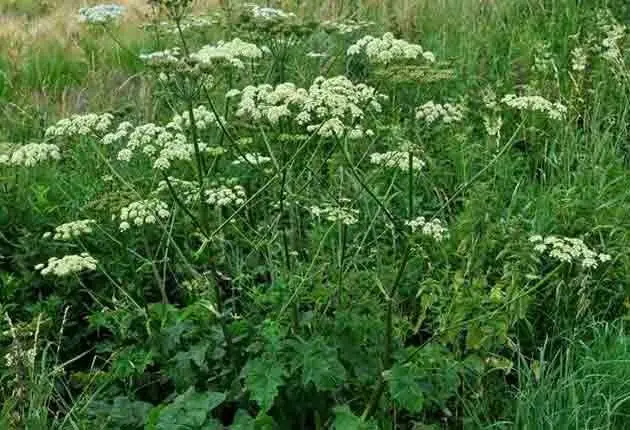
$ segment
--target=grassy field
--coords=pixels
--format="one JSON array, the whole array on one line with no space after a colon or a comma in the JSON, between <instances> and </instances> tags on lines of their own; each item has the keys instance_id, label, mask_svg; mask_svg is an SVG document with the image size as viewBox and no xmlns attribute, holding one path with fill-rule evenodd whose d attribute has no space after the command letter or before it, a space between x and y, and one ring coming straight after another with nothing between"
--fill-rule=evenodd
<instances>
[{"instance_id":1,"label":"grassy field","mask_svg":"<svg viewBox=\"0 0 630 430\"><path fill-rule=\"evenodd\" d=\"M225 0L129 0L104 8L85 1L0 0L0 429L343 429L626 429L630 422L630 217L630 34L630 8L621 0L395 0L277 1L261 6Z\"/></svg>"}]
</instances>

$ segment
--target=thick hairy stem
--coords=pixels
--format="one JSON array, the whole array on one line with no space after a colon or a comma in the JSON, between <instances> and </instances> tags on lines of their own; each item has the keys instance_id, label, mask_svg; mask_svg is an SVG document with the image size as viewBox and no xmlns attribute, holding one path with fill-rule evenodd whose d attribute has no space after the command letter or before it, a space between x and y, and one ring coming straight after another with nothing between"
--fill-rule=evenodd
<instances>
[{"instance_id":1,"label":"thick hairy stem","mask_svg":"<svg viewBox=\"0 0 630 430\"><path fill-rule=\"evenodd\" d=\"M413 219L414 202L413 198L414 188L413 162L413 155L410 149L408 156L408 165L409 163L408 172L408 218L409 220Z\"/></svg>"},{"instance_id":2,"label":"thick hairy stem","mask_svg":"<svg viewBox=\"0 0 630 430\"><path fill-rule=\"evenodd\" d=\"M149 258L153 274L158 285L161 297L162 303L168 304L168 298L166 292L165 284L153 259L148 242L145 235L143 235L143 241L147 258Z\"/></svg>"},{"instance_id":3,"label":"thick hairy stem","mask_svg":"<svg viewBox=\"0 0 630 430\"><path fill-rule=\"evenodd\" d=\"M163 176L167 185L169 192L175 201L176 205L181 208L184 212L191 220L204 236L204 238L208 239L208 234L204 227L186 205L182 202L177 193L174 189L166 173L163 173ZM200 204L204 204L201 201Z\"/></svg>"},{"instance_id":4,"label":"thick hairy stem","mask_svg":"<svg viewBox=\"0 0 630 430\"><path fill-rule=\"evenodd\" d=\"M394 226L395 228L397 225L397 221L391 213L385 206L381 200L377 197L362 179L354 167L351 160L350 155L347 149L346 145L343 145L343 151L345 160L353 176L361 186L370 196L374 200Z\"/></svg>"},{"instance_id":5,"label":"thick hairy stem","mask_svg":"<svg viewBox=\"0 0 630 430\"><path fill-rule=\"evenodd\" d=\"M221 329L226 343L226 347L227 353L232 363L236 363L236 357L234 356L233 341L230 333L226 323L224 311L224 305L222 296L222 292L217 279L215 279L214 284L215 288L216 302L217 306L217 310L219 314L219 320Z\"/></svg>"},{"instance_id":6,"label":"thick hairy stem","mask_svg":"<svg viewBox=\"0 0 630 430\"><path fill-rule=\"evenodd\" d=\"M338 268L339 272L338 274L337 297L337 304L340 309L343 303L343 295L342 293L343 287L344 265L346 253L347 235L347 226L342 222L340 222L339 229L339 235L340 249L338 261Z\"/></svg>"},{"instance_id":7,"label":"thick hairy stem","mask_svg":"<svg viewBox=\"0 0 630 430\"><path fill-rule=\"evenodd\" d=\"M411 254L411 246L407 240L402 260L395 279L387 299L385 338L385 343L382 361L384 370L389 370L392 366L393 336L393 319L394 301L408 262ZM371 398L362 415L363 420L367 419L374 413L384 389L385 381L382 375L381 375Z\"/></svg>"},{"instance_id":8,"label":"thick hairy stem","mask_svg":"<svg viewBox=\"0 0 630 430\"><path fill-rule=\"evenodd\" d=\"M280 223L284 257L286 274L287 278L291 272L291 258L289 250L287 226L287 220L284 203L285 201L286 185L288 169L286 169L287 164L285 148L282 151L283 161L280 194ZM296 333L299 331L299 309L297 300L293 303L292 310L292 322L293 328Z\"/></svg>"}]
</instances>

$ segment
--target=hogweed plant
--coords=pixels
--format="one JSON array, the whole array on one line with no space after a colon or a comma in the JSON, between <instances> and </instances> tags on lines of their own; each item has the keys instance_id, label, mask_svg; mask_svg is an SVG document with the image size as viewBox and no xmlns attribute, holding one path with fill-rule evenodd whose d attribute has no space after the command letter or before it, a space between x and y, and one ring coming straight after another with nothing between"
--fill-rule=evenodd
<instances>
[{"instance_id":1,"label":"hogweed plant","mask_svg":"<svg viewBox=\"0 0 630 430\"><path fill-rule=\"evenodd\" d=\"M152 51L133 52L152 91L128 113L82 113L54 122L41 132L42 141L13 146L0 155L0 172L17 185L10 190L34 207L48 197L48 190L33 198L44 177L51 182L49 210L32 211L47 222L15 241L28 263L24 273L40 299L32 307L57 317L53 310L73 305L65 340L77 357L68 357L73 386L91 390L96 379L107 389L95 389L84 420L92 424L107 417L112 428L398 428L455 420L473 396L467 389L494 382L497 371L510 372L523 328L534 328L537 299L556 289L557 305L578 303L579 315L598 298L585 292L599 280L607 286L606 269L617 263L617 251L597 252L575 237L535 235L541 221L514 214L512 205L497 215L469 196L488 188L485 199L507 200L524 185L515 142L524 134L533 142L561 136L575 115L564 95L537 93L538 81L525 90L486 83L484 94L464 94L445 79L416 79L409 67L438 75L441 69L432 51L391 33L363 35L376 29L367 20L308 22L297 13L258 5L228 6L214 17L220 24L210 32L208 21L192 19L189 0L152 0L154 25L145 29L157 38ZM534 70L542 76L550 70L559 77L585 72L583 52L576 48L568 71L554 61L548 47L541 44ZM102 5L80 10L86 25L104 25L119 44L113 24L123 14L123 7ZM606 28L605 58L612 58L623 37L619 27ZM32 350L17 351L15 336L6 350L13 368L18 359L34 362ZM329 66L294 72L294 66L331 55ZM513 172L518 183L507 191L495 180ZM93 181L83 185L74 171L84 171ZM406 75L400 80L386 79L379 71ZM322 40L343 50L321 52ZM60 401L59 414L73 416ZM492 151L478 150L487 138ZM25 289L6 289L17 297Z\"/></svg>"}]
</instances>

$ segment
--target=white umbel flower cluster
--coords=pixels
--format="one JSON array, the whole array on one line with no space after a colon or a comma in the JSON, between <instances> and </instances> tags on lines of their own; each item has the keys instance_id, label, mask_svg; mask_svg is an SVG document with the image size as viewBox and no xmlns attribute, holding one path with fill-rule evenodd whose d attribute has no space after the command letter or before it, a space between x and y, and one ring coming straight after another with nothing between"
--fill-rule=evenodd
<instances>
[{"instance_id":1,"label":"white umbel flower cluster","mask_svg":"<svg viewBox=\"0 0 630 430\"><path fill-rule=\"evenodd\" d=\"M51 257L46 264L41 263L35 266L35 270L41 271L41 275L53 275L59 277L65 277L74 274L86 271L92 271L96 270L98 261L87 253L82 253L79 255L67 255L61 258Z\"/></svg>"},{"instance_id":2,"label":"white umbel flower cluster","mask_svg":"<svg viewBox=\"0 0 630 430\"><path fill-rule=\"evenodd\" d=\"M370 163L383 166L390 168L398 168L404 170L409 170L410 166L409 152L397 151L389 151L382 153L377 152L370 154ZM411 159L412 168L415 170L422 170L425 164L421 159L412 154Z\"/></svg>"},{"instance_id":3,"label":"white umbel flower cluster","mask_svg":"<svg viewBox=\"0 0 630 430\"><path fill-rule=\"evenodd\" d=\"M147 65L157 67L161 67L177 65L181 60L181 50L178 48L173 48L171 49L166 49L161 51L157 51L145 54L140 54L139 58L147 64Z\"/></svg>"},{"instance_id":4,"label":"white umbel flower cluster","mask_svg":"<svg viewBox=\"0 0 630 430\"><path fill-rule=\"evenodd\" d=\"M547 254L552 258L561 262L572 263L580 263L583 268L590 269L595 269L600 262L606 262L611 260L611 256L604 253L598 253L588 248L581 239L555 236L551 235L543 238L541 235L534 235L529 238L530 242L534 244L534 250L539 253L543 254Z\"/></svg>"},{"instance_id":5,"label":"white umbel flower cluster","mask_svg":"<svg viewBox=\"0 0 630 430\"><path fill-rule=\"evenodd\" d=\"M331 205L327 204L322 206L312 206L308 208L309 212L316 218L323 218L331 222L338 222L345 225L352 225L358 222L359 211L351 208L338 205Z\"/></svg>"},{"instance_id":6,"label":"white umbel flower cluster","mask_svg":"<svg viewBox=\"0 0 630 430\"><path fill-rule=\"evenodd\" d=\"M406 221L405 224L411 228L412 233L419 231L423 235L432 238L437 241L440 242L448 237L448 231L446 227L444 227L439 219L434 219L427 221L424 217L420 216L420 217L410 220Z\"/></svg>"},{"instance_id":7,"label":"white umbel flower cluster","mask_svg":"<svg viewBox=\"0 0 630 430\"><path fill-rule=\"evenodd\" d=\"M79 115L79 114L73 115L69 118L62 119L54 125L47 128L45 132L45 137L73 137L97 135L101 135L107 132L111 127L114 118L112 114L108 113L99 114L93 113Z\"/></svg>"},{"instance_id":8,"label":"white umbel flower cluster","mask_svg":"<svg viewBox=\"0 0 630 430\"><path fill-rule=\"evenodd\" d=\"M119 19L125 13L125 7L117 4L101 4L90 7L84 7L79 10L79 21L91 24L105 24Z\"/></svg>"},{"instance_id":9,"label":"white umbel flower cluster","mask_svg":"<svg viewBox=\"0 0 630 430\"><path fill-rule=\"evenodd\" d=\"M223 122L223 118L218 117L204 105L200 105L200 106L193 108L193 114L195 121L196 128L199 130L204 130L214 126L219 126L219 121ZM185 111L180 114L176 114L173 118L172 121L178 128L183 130L189 128L191 125L189 112Z\"/></svg>"},{"instance_id":10,"label":"white umbel flower cluster","mask_svg":"<svg viewBox=\"0 0 630 430\"><path fill-rule=\"evenodd\" d=\"M120 231L125 231L132 227L139 227L145 225L152 225L157 223L159 219L167 219L170 215L168 204L157 199L147 199L133 202L126 206L120 209L120 212L118 218L121 221L119 226ZM115 214L112 218L116 219Z\"/></svg>"},{"instance_id":11,"label":"white umbel flower cluster","mask_svg":"<svg viewBox=\"0 0 630 430\"><path fill-rule=\"evenodd\" d=\"M586 68L588 59L586 53L584 49L580 47L575 47L571 52L571 66L573 71L578 72L583 72Z\"/></svg>"},{"instance_id":12,"label":"white umbel flower cluster","mask_svg":"<svg viewBox=\"0 0 630 430\"><path fill-rule=\"evenodd\" d=\"M348 56L358 55L364 52L368 59L373 62L387 65L392 62L403 60L415 60L422 56L427 62L435 62L435 55L429 51L424 51L420 45L410 43L404 40L396 39L392 33L385 33L380 39L369 35L362 38L348 48L347 53Z\"/></svg>"},{"instance_id":13,"label":"white umbel flower cluster","mask_svg":"<svg viewBox=\"0 0 630 430\"><path fill-rule=\"evenodd\" d=\"M204 190L204 194L205 202L210 205L219 207L230 206L234 205L239 206L245 203L246 195L245 189L241 185L235 184L222 184L214 183L211 188Z\"/></svg>"},{"instance_id":14,"label":"white umbel flower cluster","mask_svg":"<svg viewBox=\"0 0 630 430\"><path fill-rule=\"evenodd\" d=\"M162 179L158 184L157 188L154 192L158 194L170 192L169 183L180 200L186 204L191 205L198 202L200 197L199 188L197 183L169 176L167 181Z\"/></svg>"},{"instance_id":15,"label":"white umbel flower cluster","mask_svg":"<svg viewBox=\"0 0 630 430\"><path fill-rule=\"evenodd\" d=\"M105 134L101 140L102 145L113 145L119 143L129 135L134 128L134 126L131 122L125 121L118 125L116 131Z\"/></svg>"},{"instance_id":16,"label":"white umbel flower cluster","mask_svg":"<svg viewBox=\"0 0 630 430\"><path fill-rule=\"evenodd\" d=\"M0 164L5 164L9 166L14 166L31 167L47 161L53 160L55 161L61 158L59 146L53 144L39 143L29 143L31 144L22 145L13 150L13 152L9 155L0 155Z\"/></svg>"},{"instance_id":17,"label":"white umbel flower cluster","mask_svg":"<svg viewBox=\"0 0 630 430\"><path fill-rule=\"evenodd\" d=\"M259 165L268 163L273 160L269 157L263 156L262 154L254 152L255 153L245 153L241 155L231 163L234 165L248 164L251 165Z\"/></svg>"},{"instance_id":18,"label":"white umbel flower cluster","mask_svg":"<svg viewBox=\"0 0 630 430\"><path fill-rule=\"evenodd\" d=\"M186 160L190 160L192 151L191 145L188 145L186 137L183 133L175 130L168 130L164 127L151 123L137 126L129 135L127 140L126 147L120 150L117 155L118 160L127 162L131 160L137 152L141 152L150 158L155 159L154 167L160 169L167 169L170 165L170 161L175 159Z\"/></svg>"},{"instance_id":19,"label":"white umbel flower cluster","mask_svg":"<svg viewBox=\"0 0 630 430\"><path fill-rule=\"evenodd\" d=\"M181 31L183 32L191 30L194 31L214 26L220 23L219 18L216 14L213 16L187 16L182 18L179 24ZM162 21L156 24L158 28L165 33L170 34L178 34L179 32L177 25L170 21ZM153 24L149 24L143 27L153 26Z\"/></svg>"},{"instance_id":20,"label":"white umbel flower cluster","mask_svg":"<svg viewBox=\"0 0 630 430\"><path fill-rule=\"evenodd\" d=\"M502 103L511 108L519 110L526 110L543 113L549 118L555 120L560 120L564 119L567 112L566 106L558 102L554 103L540 96L517 96L514 94L508 94L501 99Z\"/></svg>"},{"instance_id":21,"label":"white umbel flower cluster","mask_svg":"<svg viewBox=\"0 0 630 430\"><path fill-rule=\"evenodd\" d=\"M429 101L418 108L416 112L416 119L425 121L430 124L439 121L445 124L449 124L462 121L464 117L464 110L461 105L448 103L442 104L436 103L432 101Z\"/></svg>"},{"instance_id":22,"label":"white umbel flower cluster","mask_svg":"<svg viewBox=\"0 0 630 430\"><path fill-rule=\"evenodd\" d=\"M254 4L248 4L244 7L248 7L250 12L253 17L257 19L269 21L278 20L283 20L297 16L290 12L286 12L280 9L268 7L264 7Z\"/></svg>"},{"instance_id":23,"label":"white umbel flower cluster","mask_svg":"<svg viewBox=\"0 0 630 430\"><path fill-rule=\"evenodd\" d=\"M265 51L252 43L245 42L238 38L236 38L231 41L226 42L220 41L215 45L207 45L203 47L198 51L190 55L191 60L205 66L211 66L223 63L229 64L239 69L243 69L245 66L244 60L253 60L261 58Z\"/></svg>"},{"instance_id":24,"label":"white umbel flower cluster","mask_svg":"<svg viewBox=\"0 0 630 430\"><path fill-rule=\"evenodd\" d=\"M599 10L597 16L597 21L599 29L603 34L603 38L601 42L601 46L598 47L603 58L619 65L623 64L623 54L621 45L626 34L626 29L625 25L619 23L617 20L609 10Z\"/></svg>"},{"instance_id":25,"label":"white umbel flower cluster","mask_svg":"<svg viewBox=\"0 0 630 430\"><path fill-rule=\"evenodd\" d=\"M342 21L336 21L328 20L321 22L320 26L328 31L335 32L342 35L353 33L366 28L375 24L371 21L357 21L350 19Z\"/></svg>"},{"instance_id":26,"label":"white umbel flower cluster","mask_svg":"<svg viewBox=\"0 0 630 430\"><path fill-rule=\"evenodd\" d=\"M240 93L241 98L237 108L236 115L239 117L246 117L255 121L258 121L264 118L274 126L283 118L292 118L295 114L295 110L303 106L308 98L308 93L305 89L296 87L293 83L282 83L274 87L268 84L264 84L257 86L247 86ZM225 97L231 97L239 95L236 91L232 90Z\"/></svg>"},{"instance_id":27,"label":"white umbel flower cluster","mask_svg":"<svg viewBox=\"0 0 630 430\"><path fill-rule=\"evenodd\" d=\"M387 98L371 87L364 84L355 84L343 75L331 78L317 77L309 89L299 88L291 83L284 83L274 87L267 84L246 87L240 94L241 98L238 104L236 113L238 117L251 119L255 121L266 120L274 126L282 119L294 121L311 132L317 131L319 135L328 137L349 131L349 137L357 139L374 133L370 130L364 130L357 123L365 117L365 108L375 112L381 112L380 100ZM232 91L230 95L236 95Z\"/></svg>"},{"instance_id":28,"label":"white umbel flower cluster","mask_svg":"<svg viewBox=\"0 0 630 430\"><path fill-rule=\"evenodd\" d=\"M93 233L93 227L97 222L93 219L86 219L65 223L55 227L54 234L50 232L45 233L43 237L47 238L51 237L56 240L68 241L81 236Z\"/></svg>"}]
</instances>

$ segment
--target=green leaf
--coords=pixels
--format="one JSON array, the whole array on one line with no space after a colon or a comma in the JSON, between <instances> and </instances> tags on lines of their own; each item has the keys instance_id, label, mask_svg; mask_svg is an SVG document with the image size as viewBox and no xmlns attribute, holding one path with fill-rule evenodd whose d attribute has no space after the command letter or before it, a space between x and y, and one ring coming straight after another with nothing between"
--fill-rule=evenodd
<instances>
[{"instance_id":1,"label":"green leaf","mask_svg":"<svg viewBox=\"0 0 630 430\"><path fill-rule=\"evenodd\" d=\"M133 401L126 397L115 397L112 402L106 401L92 401L89 406L89 413L99 420L109 422L109 425L116 428L134 429L139 428L144 424L152 408L151 404L139 401Z\"/></svg>"},{"instance_id":2,"label":"green leaf","mask_svg":"<svg viewBox=\"0 0 630 430\"><path fill-rule=\"evenodd\" d=\"M316 339L302 345L301 344L302 372L303 385L313 383L318 390L323 391L331 391L337 389L345 382L346 376L346 370L338 359L336 348L330 347L320 337Z\"/></svg>"},{"instance_id":3,"label":"green leaf","mask_svg":"<svg viewBox=\"0 0 630 430\"><path fill-rule=\"evenodd\" d=\"M388 372L386 376L388 383L391 396L394 401L402 408L414 413L418 413L423 410L425 397L422 388L421 370L417 367L409 364L395 364Z\"/></svg>"},{"instance_id":4,"label":"green leaf","mask_svg":"<svg viewBox=\"0 0 630 430\"><path fill-rule=\"evenodd\" d=\"M245 378L245 386L249 391L253 399L258 402L263 412L267 412L273 405L274 400L278 393L278 388L283 385L285 372L276 360L261 358L249 360L243 370L243 374Z\"/></svg>"},{"instance_id":5,"label":"green leaf","mask_svg":"<svg viewBox=\"0 0 630 430\"><path fill-rule=\"evenodd\" d=\"M246 411L241 409L237 411L233 423L230 427L230 430L272 430L278 428L278 427L272 418L264 413L260 413L256 418L251 417Z\"/></svg>"},{"instance_id":6,"label":"green leaf","mask_svg":"<svg viewBox=\"0 0 630 430\"><path fill-rule=\"evenodd\" d=\"M371 421L365 422L359 417L354 414L346 404L342 406L338 406L334 408L335 417L334 422L334 430L377 430L377 426Z\"/></svg>"},{"instance_id":7,"label":"green leaf","mask_svg":"<svg viewBox=\"0 0 630 430\"><path fill-rule=\"evenodd\" d=\"M199 429L202 430L222 430L225 428L224 427L221 422L215 419L210 419Z\"/></svg>"},{"instance_id":8,"label":"green leaf","mask_svg":"<svg viewBox=\"0 0 630 430\"><path fill-rule=\"evenodd\" d=\"M255 419L249 415L245 410L239 409L236 413L233 424L230 427L231 430L255 430Z\"/></svg>"},{"instance_id":9,"label":"green leaf","mask_svg":"<svg viewBox=\"0 0 630 430\"><path fill-rule=\"evenodd\" d=\"M153 362L153 352L138 348L129 347L120 351L113 359L111 371L115 378L126 378L135 375L139 375L143 374L147 366Z\"/></svg>"},{"instance_id":10,"label":"green leaf","mask_svg":"<svg viewBox=\"0 0 630 430\"><path fill-rule=\"evenodd\" d=\"M169 405L161 411L156 428L158 430L189 430L193 428L201 427L206 421L210 412L224 401L226 397L224 393L213 392L197 393L194 388L191 388L179 396Z\"/></svg>"}]
</instances>

